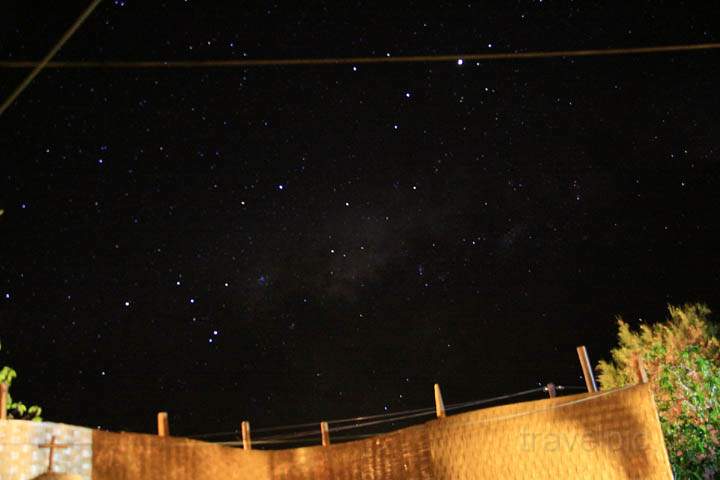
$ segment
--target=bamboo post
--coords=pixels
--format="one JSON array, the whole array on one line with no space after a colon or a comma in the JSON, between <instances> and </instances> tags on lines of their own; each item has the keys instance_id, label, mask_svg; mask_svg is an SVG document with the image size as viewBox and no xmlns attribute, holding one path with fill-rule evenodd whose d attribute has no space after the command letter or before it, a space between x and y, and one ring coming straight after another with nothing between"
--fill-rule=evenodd
<instances>
[{"instance_id":1,"label":"bamboo post","mask_svg":"<svg viewBox=\"0 0 720 480\"><path fill-rule=\"evenodd\" d=\"M169 427L168 412L159 412L157 416L157 420L158 436L163 437L169 436L170 432L169 431Z\"/></svg>"},{"instance_id":2,"label":"bamboo post","mask_svg":"<svg viewBox=\"0 0 720 480\"><path fill-rule=\"evenodd\" d=\"M546 385L545 389L547 392L549 396L549 398L555 398L557 394L557 390L555 384L551 382Z\"/></svg>"},{"instance_id":3,"label":"bamboo post","mask_svg":"<svg viewBox=\"0 0 720 480\"><path fill-rule=\"evenodd\" d=\"M583 374L588 392L593 393L598 391L587 350L585 346L578 346L576 350L580 361L583 372Z\"/></svg>"},{"instance_id":4,"label":"bamboo post","mask_svg":"<svg viewBox=\"0 0 720 480\"><path fill-rule=\"evenodd\" d=\"M635 354L635 366L639 384L640 383L647 383L648 381L647 371L644 367L644 363L641 356L639 354Z\"/></svg>"},{"instance_id":5,"label":"bamboo post","mask_svg":"<svg viewBox=\"0 0 720 480\"><path fill-rule=\"evenodd\" d=\"M323 420L320 424L322 442L322 446L325 447L329 446L330 444L329 427L327 422Z\"/></svg>"},{"instance_id":6,"label":"bamboo post","mask_svg":"<svg viewBox=\"0 0 720 480\"><path fill-rule=\"evenodd\" d=\"M4 383L0 383L0 420L7 420L8 393L8 385Z\"/></svg>"},{"instance_id":7,"label":"bamboo post","mask_svg":"<svg viewBox=\"0 0 720 480\"><path fill-rule=\"evenodd\" d=\"M439 384L434 384L434 392L435 402L436 414L437 418L446 418L446 413L445 408Z\"/></svg>"},{"instance_id":8,"label":"bamboo post","mask_svg":"<svg viewBox=\"0 0 720 480\"><path fill-rule=\"evenodd\" d=\"M6 420L7 418L8 392L8 386L4 383L0 383L0 420Z\"/></svg>"},{"instance_id":9,"label":"bamboo post","mask_svg":"<svg viewBox=\"0 0 720 480\"><path fill-rule=\"evenodd\" d=\"M251 444L250 423L247 421L242 421L241 426L242 441L244 450L251 450Z\"/></svg>"}]
</instances>

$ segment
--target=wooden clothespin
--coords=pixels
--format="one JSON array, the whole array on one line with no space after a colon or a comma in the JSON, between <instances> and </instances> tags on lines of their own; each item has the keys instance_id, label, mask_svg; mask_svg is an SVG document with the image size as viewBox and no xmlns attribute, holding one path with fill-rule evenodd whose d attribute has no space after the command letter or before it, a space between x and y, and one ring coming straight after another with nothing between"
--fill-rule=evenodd
<instances>
[{"instance_id":1,"label":"wooden clothespin","mask_svg":"<svg viewBox=\"0 0 720 480\"><path fill-rule=\"evenodd\" d=\"M555 398L557 395L557 390L555 384L551 382L546 385L545 390L548 394L550 399L551 398Z\"/></svg>"}]
</instances>

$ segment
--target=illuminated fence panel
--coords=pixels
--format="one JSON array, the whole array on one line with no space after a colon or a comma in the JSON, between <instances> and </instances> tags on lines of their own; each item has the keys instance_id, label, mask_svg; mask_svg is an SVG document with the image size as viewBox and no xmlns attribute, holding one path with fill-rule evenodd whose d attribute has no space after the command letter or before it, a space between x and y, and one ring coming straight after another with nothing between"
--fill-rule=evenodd
<instances>
[{"instance_id":1,"label":"illuminated fence panel","mask_svg":"<svg viewBox=\"0 0 720 480\"><path fill-rule=\"evenodd\" d=\"M94 431L93 479L118 480L158 479L227 480L245 479L262 480L271 478L267 452L252 450L248 451L180 438L162 437L151 435Z\"/></svg>"},{"instance_id":2,"label":"illuminated fence panel","mask_svg":"<svg viewBox=\"0 0 720 480\"><path fill-rule=\"evenodd\" d=\"M516 404L473 412L428 425L435 478L452 479L515 478L520 479L544 478L642 479L668 479L672 477L656 410L648 384L608 393L589 394Z\"/></svg>"},{"instance_id":3,"label":"illuminated fence panel","mask_svg":"<svg viewBox=\"0 0 720 480\"><path fill-rule=\"evenodd\" d=\"M436 479L440 480L566 478L601 479L672 479L671 472L653 399L648 385L644 384L620 390L592 395L586 394L500 406L448 417L371 439L328 447L314 447L271 452L274 478L291 480L317 478L358 480L373 479Z\"/></svg>"},{"instance_id":4,"label":"illuminated fence panel","mask_svg":"<svg viewBox=\"0 0 720 480\"><path fill-rule=\"evenodd\" d=\"M92 452L92 480L166 479L173 480L247 479L252 480L360 480L423 479L442 480L575 478L609 480L629 479L670 480L672 476L652 395L648 383L614 391L553 398L489 408L430 421L424 424L353 442L283 450L245 450L180 438L149 435L92 431L92 448L73 450L73 461L55 470L65 473L79 473L90 479L90 466L82 462L83 452ZM23 438L30 447L15 453L7 449L0 451L0 480L27 480L39 471L41 459L37 453L27 456L54 431L50 424L11 421L0 424L0 438ZM45 433L35 437L14 433L13 425L26 425L19 430L36 429ZM78 440L66 436L59 439L89 446L89 439ZM13 474L5 466L9 458L14 461Z\"/></svg>"}]
</instances>

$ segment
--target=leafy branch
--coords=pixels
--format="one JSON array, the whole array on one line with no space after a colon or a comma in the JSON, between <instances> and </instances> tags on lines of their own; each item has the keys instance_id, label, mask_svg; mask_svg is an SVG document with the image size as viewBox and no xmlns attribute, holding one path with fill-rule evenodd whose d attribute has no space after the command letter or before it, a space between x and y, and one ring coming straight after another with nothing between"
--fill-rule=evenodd
<instances>
[{"instance_id":1,"label":"leafy branch","mask_svg":"<svg viewBox=\"0 0 720 480\"><path fill-rule=\"evenodd\" d=\"M7 399L7 417L10 419L16 419L36 421L42 421L41 414L43 409L37 405L27 406L22 401L14 401L8 392ZM5 366L0 369L0 383L7 385L9 391L14 379L17 379L17 372L12 368L8 366Z\"/></svg>"}]
</instances>

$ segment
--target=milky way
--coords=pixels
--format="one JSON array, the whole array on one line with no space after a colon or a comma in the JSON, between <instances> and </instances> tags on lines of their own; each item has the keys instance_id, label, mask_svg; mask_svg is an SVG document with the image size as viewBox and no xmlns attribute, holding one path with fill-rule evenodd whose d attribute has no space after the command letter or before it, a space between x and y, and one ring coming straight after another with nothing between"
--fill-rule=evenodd
<instances>
[{"instance_id":1,"label":"milky way","mask_svg":"<svg viewBox=\"0 0 720 480\"><path fill-rule=\"evenodd\" d=\"M258 426L432 406L432 383L441 382L449 403L527 389L550 381L582 386L574 346L586 343L595 361L606 355L614 341L615 317L661 319L667 302L703 301L720 309L717 147L717 52L485 62L462 60L463 53L643 46L717 41L718 12L709 7L532 2L514 5L340 6L333 3L229 6L177 0L147 4L131 1L104 2L58 56L59 60L164 60L458 54L458 60L438 63L134 70L45 70L0 120L3 165L0 187L0 359L18 368L17 396L43 405L48 419L115 429L152 431L155 411L169 410L174 433L183 434L234 429L243 418ZM15 1L0 20L1 59L39 59L86 5L70 0L52 11ZM8 95L26 71L0 69L0 96Z\"/></svg>"}]
</instances>

